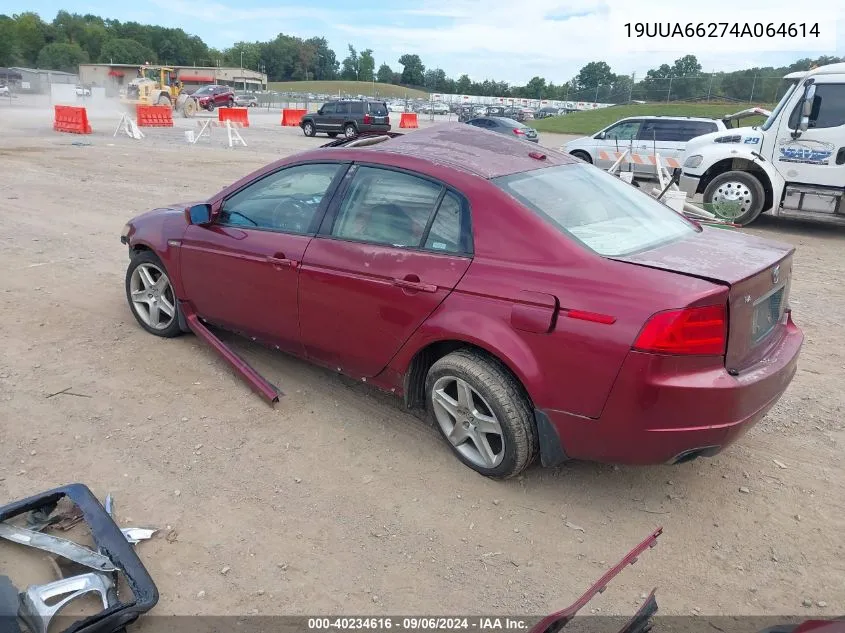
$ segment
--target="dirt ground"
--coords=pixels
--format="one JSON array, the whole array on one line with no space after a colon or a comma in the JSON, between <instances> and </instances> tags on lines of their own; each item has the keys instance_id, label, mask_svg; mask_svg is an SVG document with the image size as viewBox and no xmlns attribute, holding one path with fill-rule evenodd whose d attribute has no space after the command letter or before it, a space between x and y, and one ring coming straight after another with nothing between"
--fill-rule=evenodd
<instances>
[{"instance_id":1,"label":"dirt ground","mask_svg":"<svg viewBox=\"0 0 845 633\"><path fill-rule=\"evenodd\" d=\"M845 486L843 405L845 285L845 230L762 219L747 231L797 245L792 301L795 319L807 336L797 376L786 394L763 422L718 457L670 467L633 468L571 463L553 471L537 467L505 484L484 479L460 464L435 432L390 398L295 359L235 340L236 348L287 395L274 410L263 404L215 355L192 335L168 341L145 334L130 315L123 287L127 254L118 237L126 219L163 203L201 199L277 157L326 142L279 126L278 113L252 113L253 126L243 132L249 147L227 148L222 130L194 146L186 144L183 130L196 128L196 121L178 120L176 129L150 130L143 141L113 136L117 111L92 111L93 135L54 134L50 111L0 103L0 453L0 501L5 502L72 481L86 482L101 498L113 492L120 524L162 528L157 537L136 547L162 593L156 614L457 614L543 614L566 605L659 524L665 529L657 545L588 606L601 614L627 614L655 586L662 614L833 614L845 612ZM558 147L565 139L542 134L542 143Z\"/></svg>"}]
</instances>

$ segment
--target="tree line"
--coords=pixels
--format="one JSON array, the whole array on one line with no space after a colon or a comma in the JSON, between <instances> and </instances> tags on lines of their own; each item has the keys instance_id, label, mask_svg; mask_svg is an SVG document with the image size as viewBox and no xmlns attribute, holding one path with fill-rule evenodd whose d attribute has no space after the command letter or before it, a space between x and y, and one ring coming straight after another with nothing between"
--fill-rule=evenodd
<instances>
[{"instance_id":1,"label":"tree line","mask_svg":"<svg viewBox=\"0 0 845 633\"><path fill-rule=\"evenodd\" d=\"M586 64L571 81L556 84L536 75L524 85L510 85L506 82L489 79L477 81L464 74L456 79L448 76L442 68L427 68L418 54L401 55L393 66L383 62L377 69L372 49L358 50L350 43L344 59L339 59L323 37L302 38L281 34L267 42L238 42L223 51L210 47L200 38L179 29L106 19L90 14L82 15L61 10L51 22L46 22L34 12L0 16L0 66L21 66L75 72L79 64L88 62L142 64L146 62L179 65L243 67L266 72L270 81L329 80L343 79L394 84L448 94L607 102L713 99L773 101L777 98L782 76L789 72L845 60L828 56L812 59L801 59L786 67L757 67L739 71L705 74L695 55L688 55L649 71L642 77L614 73L606 62L594 61Z\"/></svg>"}]
</instances>

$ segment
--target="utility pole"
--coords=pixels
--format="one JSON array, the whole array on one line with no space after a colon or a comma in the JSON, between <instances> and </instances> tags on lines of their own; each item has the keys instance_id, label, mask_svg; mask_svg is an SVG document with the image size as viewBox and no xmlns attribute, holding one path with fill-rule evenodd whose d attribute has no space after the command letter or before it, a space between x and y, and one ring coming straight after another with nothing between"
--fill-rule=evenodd
<instances>
[{"instance_id":1,"label":"utility pole","mask_svg":"<svg viewBox=\"0 0 845 633\"><path fill-rule=\"evenodd\" d=\"M753 99L754 91L756 84L757 75L755 74L753 78L752 86L749 100L749 104L753 102Z\"/></svg>"},{"instance_id":2,"label":"utility pole","mask_svg":"<svg viewBox=\"0 0 845 633\"><path fill-rule=\"evenodd\" d=\"M669 80L669 84L667 94L666 102L668 103L670 100L671 88L672 82L672 78L670 75Z\"/></svg>"},{"instance_id":3,"label":"utility pole","mask_svg":"<svg viewBox=\"0 0 845 633\"><path fill-rule=\"evenodd\" d=\"M710 100L712 91L712 85L715 72L711 72L710 77L709 86L708 88L707 101L709 104Z\"/></svg>"},{"instance_id":4,"label":"utility pole","mask_svg":"<svg viewBox=\"0 0 845 633\"><path fill-rule=\"evenodd\" d=\"M630 104L632 101L633 90L634 86L636 73L634 72L631 76L631 83L629 89L628 103Z\"/></svg>"},{"instance_id":5,"label":"utility pole","mask_svg":"<svg viewBox=\"0 0 845 633\"><path fill-rule=\"evenodd\" d=\"M244 75L243 61L243 57L244 53L242 49L240 52L240 67L241 75L243 83L243 89L245 93L246 91L246 79Z\"/></svg>"}]
</instances>

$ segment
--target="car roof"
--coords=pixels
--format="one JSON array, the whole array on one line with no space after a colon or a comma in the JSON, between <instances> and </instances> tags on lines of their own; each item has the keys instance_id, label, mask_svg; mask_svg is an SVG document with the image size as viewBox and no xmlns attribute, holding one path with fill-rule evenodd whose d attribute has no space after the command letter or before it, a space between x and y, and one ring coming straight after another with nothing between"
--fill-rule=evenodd
<instances>
[{"instance_id":1,"label":"car roof","mask_svg":"<svg viewBox=\"0 0 845 633\"><path fill-rule=\"evenodd\" d=\"M676 115L643 115L641 116L631 116L620 119L620 121L635 120L668 120L672 121L676 120L683 121L706 122L716 122L719 120L705 117L695 117Z\"/></svg>"},{"instance_id":2,"label":"car roof","mask_svg":"<svg viewBox=\"0 0 845 633\"><path fill-rule=\"evenodd\" d=\"M398 136L382 143L360 148L366 152L410 156L488 179L558 165L578 163L578 159L561 152L545 148L534 148L526 141L504 137L500 134L480 129L461 123L443 123ZM546 157L541 160L529 155L538 152Z\"/></svg>"}]
</instances>

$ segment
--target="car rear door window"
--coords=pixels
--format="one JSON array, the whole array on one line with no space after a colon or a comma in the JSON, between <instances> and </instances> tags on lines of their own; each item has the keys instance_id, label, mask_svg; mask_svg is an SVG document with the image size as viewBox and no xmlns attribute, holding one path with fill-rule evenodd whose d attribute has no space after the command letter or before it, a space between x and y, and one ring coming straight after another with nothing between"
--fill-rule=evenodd
<instances>
[{"instance_id":1,"label":"car rear door window","mask_svg":"<svg viewBox=\"0 0 845 633\"><path fill-rule=\"evenodd\" d=\"M447 191L441 202L435 215L424 244L424 248L435 251L446 252L454 254L468 254L472 252L472 237L470 225L470 217L468 205L463 198L451 191Z\"/></svg>"},{"instance_id":2,"label":"car rear door window","mask_svg":"<svg viewBox=\"0 0 845 633\"><path fill-rule=\"evenodd\" d=\"M295 166L280 170L246 187L225 200L221 208L219 224L300 234L312 232L316 214L324 197L341 166L336 163L320 163Z\"/></svg>"},{"instance_id":3,"label":"car rear door window","mask_svg":"<svg viewBox=\"0 0 845 633\"><path fill-rule=\"evenodd\" d=\"M644 122L640 134L640 139L647 141L658 141L684 143L697 136L718 130L716 124L712 123L681 120L652 120Z\"/></svg>"},{"instance_id":4,"label":"car rear door window","mask_svg":"<svg viewBox=\"0 0 845 633\"><path fill-rule=\"evenodd\" d=\"M341 205L333 227L332 236L348 240L363 241L402 247L420 247L430 218L443 190L442 186L428 180L402 172L366 166L358 168Z\"/></svg>"},{"instance_id":5,"label":"car rear door window","mask_svg":"<svg viewBox=\"0 0 845 633\"><path fill-rule=\"evenodd\" d=\"M353 102L349 104L350 110L350 114L354 115L364 114L364 104L361 102Z\"/></svg>"}]
</instances>

